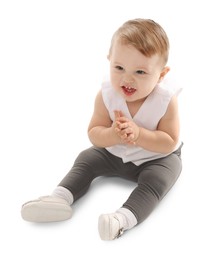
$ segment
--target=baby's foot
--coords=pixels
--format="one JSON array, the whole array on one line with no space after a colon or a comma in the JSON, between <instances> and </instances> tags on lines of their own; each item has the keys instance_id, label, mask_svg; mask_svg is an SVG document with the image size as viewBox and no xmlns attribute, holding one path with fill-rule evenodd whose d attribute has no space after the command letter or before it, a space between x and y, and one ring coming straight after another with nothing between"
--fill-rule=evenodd
<instances>
[{"instance_id":1,"label":"baby's foot","mask_svg":"<svg viewBox=\"0 0 205 260\"><path fill-rule=\"evenodd\" d=\"M71 218L72 214L72 210L70 206L67 202L67 201L61 198L50 196L43 196L45 197L40 197L39 199L27 202L28 203L23 204L21 211L21 215L24 220L32 222L48 222L63 221L68 219Z\"/></svg>"},{"instance_id":2,"label":"baby's foot","mask_svg":"<svg viewBox=\"0 0 205 260\"><path fill-rule=\"evenodd\" d=\"M100 215L98 223L98 228L99 234L102 240L113 240L119 237L123 234L123 219L121 215L122 214L114 213L112 214L106 214Z\"/></svg>"}]
</instances>

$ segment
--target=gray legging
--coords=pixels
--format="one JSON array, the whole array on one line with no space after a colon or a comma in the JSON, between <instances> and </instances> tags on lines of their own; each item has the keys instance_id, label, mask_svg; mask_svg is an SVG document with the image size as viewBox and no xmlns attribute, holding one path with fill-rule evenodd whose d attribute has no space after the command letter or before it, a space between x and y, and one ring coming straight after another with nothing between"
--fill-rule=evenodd
<instances>
[{"instance_id":1,"label":"gray legging","mask_svg":"<svg viewBox=\"0 0 205 260\"><path fill-rule=\"evenodd\" d=\"M175 183L182 169L181 156L181 147L176 151L166 157L146 162L137 167L133 162L123 163L122 159L113 155L103 148L92 147L82 152L81 152L75 161L73 166L68 174L64 178L59 185L64 187L70 190L74 197L74 201L76 200L86 193L91 183L96 177L103 176L116 176L136 182L138 184L129 197L123 206L131 211L136 217L138 223L142 222L152 211Z\"/></svg>"}]
</instances>

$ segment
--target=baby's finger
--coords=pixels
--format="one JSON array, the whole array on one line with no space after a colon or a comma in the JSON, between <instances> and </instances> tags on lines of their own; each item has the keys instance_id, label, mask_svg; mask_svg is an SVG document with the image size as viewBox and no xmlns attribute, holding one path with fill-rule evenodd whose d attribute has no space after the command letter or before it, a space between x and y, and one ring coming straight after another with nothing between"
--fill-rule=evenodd
<instances>
[{"instance_id":1,"label":"baby's finger","mask_svg":"<svg viewBox=\"0 0 205 260\"><path fill-rule=\"evenodd\" d=\"M121 123L130 122L130 120L128 118L124 117L120 117L119 120Z\"/></svg>"},{"instance_id":2,"label":"baby's finger","mask_svg":"<svg viewBox=\"0 0 205 260\"><path fill-rule=\"evenodd\" d=\"M129 127L126 128L122 130L121 131L122 135L126 134L127 135L133 134L133 129Z\"/></svg>"},{"instance_id":3,"label":"baby's finger","mask_svg":"<svg viewBox=\"0 0 205 260\"><path fill-rule=\"evenodd\" d=\"M124 129L128 127L129 126L128 123L121 123L120 125L119 123L119 128L122 129Z\"/></svg>"},{"instance_id":4,"label":"baby's finger","mask_svg":"<svg viewBox=\"0 0 205 260\"><path fill-rule=\"evenodd\" d=\"M114 127L116 128L114 129L116 133L119 133L121 131L118 127Z\"/></svg>"},{"instance_id":5,"label":"baby's finger","mask_svg":"<svg viewBox=\"0 0 205 260\"><path fill-rule=\"evenodd\" d=\"M120 111L115 110L114 113L116 119L120 117Z\"/></svg>"}]
</instances>

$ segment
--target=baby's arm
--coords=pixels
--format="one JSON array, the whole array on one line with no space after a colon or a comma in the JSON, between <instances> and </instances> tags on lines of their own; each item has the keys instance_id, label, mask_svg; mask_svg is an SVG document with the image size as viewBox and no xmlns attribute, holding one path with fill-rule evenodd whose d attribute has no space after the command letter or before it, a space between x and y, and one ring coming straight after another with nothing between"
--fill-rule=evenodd
<instances>
[{"instance_id":1,"label":"baby's arm","mask_svg":"<svg viewBox=\"0 0 205 260\"><path fill-rule=\"evenodd\" d=\"M93 115L92 116L88 129L88 135L90 140L93 145L100 147L107 147L115 145L121 142L121 140L115 130L116 127L114 122L111 120L107 109L104 104L101 91L100 91L96 97Z\"/></svg>"},{"instance_id":2,"label":"baby's arm","mask_svg":"<svg viewBox=\"0 0 205 260\"><path fill-rule=\"evenodd\" d=\"M177 98L173 97L164 116L163 116L158 125L157 130L153 131L137 126L134 122L122 116L118 118L116 123L117 125L116 131L123 142L129 144L136 145L150 151L162 153L168 153L172 151L175 147L178 141L179 135L179 120L178 111Z\"/></svg>"}]
</instances>

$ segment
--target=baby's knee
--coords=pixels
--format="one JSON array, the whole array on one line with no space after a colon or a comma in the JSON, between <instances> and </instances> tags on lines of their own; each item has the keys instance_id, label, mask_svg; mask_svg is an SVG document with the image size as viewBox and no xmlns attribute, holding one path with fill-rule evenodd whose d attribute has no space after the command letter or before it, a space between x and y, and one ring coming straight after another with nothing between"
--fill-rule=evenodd
<instances>
[{"instance_id":1,"label":"baby's knee","mask_svg":"<svg viewBox=\"0 0 205 260\"><path fill-rule=\"evenodd\" d=\"M98 168L100 164L101 167L103 157L102 156L100 152L99 152L97 148L93 147L92 147L80 152L80 153L76 159L75 161L75 165L80 165L87 166L93 168Z\"/></svg>"},{"instance_id":2,"label":"baby's knee","mask_svg":"<svg viewBox=\"0 0 205 260\"><path fill-rule=\"evenodd\" d=\"M87 162L91 160L92 160L94 154L93 153L92 149L90 148L87 149L82 151L81 151L77 157L75 161L76 162Z\"/></svg>"},{"instance_id":3,"label":"baby's knee","mask_svg":"<svg viewBox=\"0 0 205 260\"><path fill-rule=\"evenodd\" d=\"M174 175L169 176L171 175L164 173L154 173L152 174L145 174L142 179L141 177L140 184L141 184L148 189L160 200L161 200L170 189L173 185L175 183L176 179Z\"/></svg>"}]
</instances>

